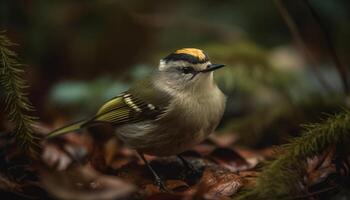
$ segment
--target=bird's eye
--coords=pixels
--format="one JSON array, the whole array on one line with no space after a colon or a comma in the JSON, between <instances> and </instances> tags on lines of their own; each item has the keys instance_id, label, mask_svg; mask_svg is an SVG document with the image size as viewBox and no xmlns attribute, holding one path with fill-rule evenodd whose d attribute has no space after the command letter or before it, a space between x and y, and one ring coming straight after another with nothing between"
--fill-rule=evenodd
<instances>
[{"instance_id":1,"label":"bird's eye","mask_svg":"<svg viewBox=\"0 0 350 200\"><path fill-rule=\"evenodd\" d=\"M195 70L191 67L183 67L182 70L183 73L186 74L193 73L194 71Z\"/></svg>"}]
</instances>

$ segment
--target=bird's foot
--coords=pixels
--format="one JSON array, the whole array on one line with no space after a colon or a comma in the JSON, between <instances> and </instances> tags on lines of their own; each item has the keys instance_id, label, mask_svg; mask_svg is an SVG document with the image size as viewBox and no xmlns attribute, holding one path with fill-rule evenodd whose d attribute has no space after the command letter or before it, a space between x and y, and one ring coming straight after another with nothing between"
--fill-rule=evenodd
<instances>
[{"instance_id":1,"label":"bird's foot","mask_svg":"<svg viewBox=\"0 0 350 200\"><path fill-rule=\"evenodd\" d=\"M198 168L197 168L190 162L185 159L181 156L178 156L178 157L182 162L185 168L185 170L183 175L184 180L190 184L194 184L202 175L202 170Z\"/></svg>"},{"instance_id":2,"label":"bird's foot","mask_svg":"<svg viewBox=\"0 0 350 200\"><path fill-rule=\"evenodd\" d=\"M191 167L187 167L184 174L186 182L191 185L196 183L201 177L202 175L202 171L198 169L196 169L192 164Z\"/></svg>"},{"instance_id":3,"label":"bird's foot","mask_svg":"<svg viewBox=\"0 0 350 200\"><path fill-rule=\"evenodd\" d=\"M142 160L143 160L148 168L152 174L155 180L156 185L158 186L160 191L165 192L171 193L170 192L165 185L164 181L160 178L160 177L152 167L145 158L143 154L141 152L137 151L137 152Z\"/></svg>"},{"instance_id":4,"label":"bird's foot","mask_svg":"<svg viewBox=\"0 0 350 200\"><path fill-rule=\"evenodd\" d=\"M166 187L165 183L161 178L157 176L156 178L155 176L155 183L158 187L161 192L166 192L171 193L171 191Z\"/></svg>"},{"instance_id":5,"label":"bird's foot","mask_svg":"<svg viewBox=\"0 0 350 200\"><path fill-rule=\"evenodd\" d=\"M186 175L189 176L195 176L193 177L201 176L202 172L201 174L201 170L197 169L196 169L192 164L190 168L189 166L186 170Z\"/></svg>"}]
</instances>

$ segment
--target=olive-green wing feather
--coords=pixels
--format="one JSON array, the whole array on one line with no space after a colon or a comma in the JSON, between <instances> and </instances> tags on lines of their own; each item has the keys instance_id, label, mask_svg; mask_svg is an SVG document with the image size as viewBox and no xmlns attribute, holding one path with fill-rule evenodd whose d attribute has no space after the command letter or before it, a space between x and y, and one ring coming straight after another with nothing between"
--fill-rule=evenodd
<instances>
[{"instance_id":1,"label":"olive-green wing feather","mask_svg":"<svg viewBox=\"0 0 350 200\"><path fill-rule=\"evenodd\" d=\"M85 120L77 122L74 123L63 127L55 130L49 133L46 137L49 138L55 137L63 134L75 131L80 129L86 122Z\"/></svg>"},{"instance_id":2,"label":"olive-green wing feather","mask_svg":"<svg viewBox=\"0 0 350 200\"><path fill-rule=\"evenodd\" d=\"M97 115L90 122L106 122L114 124L112 125L117 125L125 123L135 122L145 120L157 119L165 110L169 103L170 97L163 92L155 88L150 80L146 79L138 82L132 86L129 90L119 96L112 99L103 105L97 113Z\"/></svg>"},{"instance_id":3,"label":"olive-green wing feather","mask_svg":"<svg viewBox=\"0 0 350 200\"><path fill-rule=\"evenodd\" d=\"M127 91L118 96L113 98L105 103L98 111L95 116L87 120L75 123L62 128L56 130L50 133L47 137L52 137L60 135L77 130L84 127L92 125L98 123L109 123L115 126L127 123L131 123L140 121L144 120L148 120L157 119L166 109L169 103L169 97L165 93L154 88L152 84L149 80L145 80L137 83Z\"/></svg>"},{"instance_id":4,"label":"olive-green wing feather","mask_svg":"<svg viewBox=\"0 0 350 200\"><path fill-rule=\"evenodd\" d=\"M133 116L133 113L131 109L124 101L124 99L122 95L114 98L106 102L99 110L95 116L87 120L80 121L55 130L47 135L47 138L51 138L54 137L78 130L86 126L88 126L94 124L98 122L105 122L115 124L119 124L125 122L131 121L131 117Z\"/></svg>"},{"instance_id":5,"label":"olive-green wing feather","mask_svg":"<svg viewBox=\"0 0 350 200\"><path fill-rule=\"evenodd\" d=\"M121 123L131 122L137 119L141 113L138 113L135 106L130 105L127 103L128 99L127 93L123 93L123 94L112 99L105 103L99 110L96 115L91 119L89 123L102 122L110 123L114 125L123 124Z\"/></svg>"}]
</instances>

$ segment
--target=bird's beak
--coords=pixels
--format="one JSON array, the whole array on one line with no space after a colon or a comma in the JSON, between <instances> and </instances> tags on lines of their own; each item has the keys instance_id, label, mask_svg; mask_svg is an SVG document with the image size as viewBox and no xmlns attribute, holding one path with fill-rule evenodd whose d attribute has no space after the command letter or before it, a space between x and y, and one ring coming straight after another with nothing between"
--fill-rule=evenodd
<instances>
[{"instance_id":1,"label":"bird's beak","mask_svg":"<svg viewBox=\"0 0 350 200\"><path fill-rule=\"evenodd\" d=\"M204 73L216 70L225 66L224 64L211 64L205 69L198 72Z\"/></svg>"}]
</instances>

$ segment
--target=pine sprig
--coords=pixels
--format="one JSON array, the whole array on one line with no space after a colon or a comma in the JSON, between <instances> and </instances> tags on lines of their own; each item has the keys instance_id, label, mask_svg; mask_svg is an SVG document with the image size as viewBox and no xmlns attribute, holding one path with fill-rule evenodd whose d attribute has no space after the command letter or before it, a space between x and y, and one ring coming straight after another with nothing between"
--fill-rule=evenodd
<instances>
[{"instance_id":1,"label":"pine sprig","mask_svg":"<svg viewBox=\"0 0 350 200\"><path fill-rule=\"evenodd\" d=\"M301 188L303 184L303 178L306 173L306 160L321 153L322 152L332 145L347 141L350 135L350 111L344 111L344 112L330 117L322 123L317 123L306 126L303 136L293 139L290 143L283 146L284 153L275 160L268 164L263 171L262 175L257 179L256 186L249 190L242 192L240 196L236 199L290 199L294 193L294 195L302 193Z\"/></svg>"},{"instance_id":2,"label":"pine sprig","mask_svg":"<svg viewBox=\"0 0 350 200\"><path fill-rule=\"evenodd\" d=\"M24 90L29 87L26 82L23 78L24 70L22 69L24 65L20 64L18 61L18 57L16 53L9 49L16 44L13 44L4 34L4 32L0 32L0 83L4 90L6 96L5 99L5 110L8 115L8 119L14 123L15 123L15 127L13 131L13 136L15 139L16 143L20 145L21 150L26 153L36 153L39 146L38 143L38 139L34 135L34 131L32 126L35 122L36 118L27 113L34 111L34 108L29 101L27 97L27 94Z\"/></svg>"}]
</instances>

